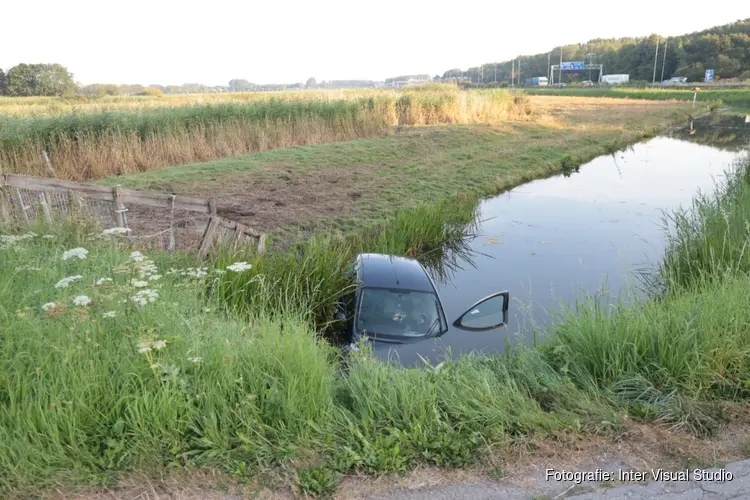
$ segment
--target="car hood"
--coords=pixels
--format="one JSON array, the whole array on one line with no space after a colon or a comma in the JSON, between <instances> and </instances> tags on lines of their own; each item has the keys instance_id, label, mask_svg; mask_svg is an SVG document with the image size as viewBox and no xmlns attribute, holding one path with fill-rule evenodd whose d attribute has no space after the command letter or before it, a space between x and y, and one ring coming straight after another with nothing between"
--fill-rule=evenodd
<instances>
[{"instance_id":1,"label":"car hood","mask_svg":"<svg viewBox=\"0 0 750 500\"><path fill-rule=\"evenodd\" d=\"M460 356L472 353L489 355L504 353L507 347L514 339L506 326L486 332L469 332L453 329L439 337L435 337L407 343L391 343L374 340L370 340L373 354L376 358L396 363L409 368L416 366L424 366L425 362L434 366L449 358L456 359Z\"/></svg>"}]
</instances>

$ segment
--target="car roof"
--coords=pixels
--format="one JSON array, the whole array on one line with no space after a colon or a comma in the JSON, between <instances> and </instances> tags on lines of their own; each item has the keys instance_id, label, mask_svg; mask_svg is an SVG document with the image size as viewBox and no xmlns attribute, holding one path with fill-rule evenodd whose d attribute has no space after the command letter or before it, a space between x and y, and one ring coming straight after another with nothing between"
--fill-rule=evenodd
<instances>
[{"instance_id":1,"label":"car roof","mask_svg":"<svg viewBox=\"0 0 750 500\"><path fill-rule=\"evenodd\" d=\"M369 253L364 253L357 256L358 276L364 287L377 287L403 289L408 289L426 292L435 293L433 285L425 269L417 260L393 255Z\"/></svg>"}]
</instances>

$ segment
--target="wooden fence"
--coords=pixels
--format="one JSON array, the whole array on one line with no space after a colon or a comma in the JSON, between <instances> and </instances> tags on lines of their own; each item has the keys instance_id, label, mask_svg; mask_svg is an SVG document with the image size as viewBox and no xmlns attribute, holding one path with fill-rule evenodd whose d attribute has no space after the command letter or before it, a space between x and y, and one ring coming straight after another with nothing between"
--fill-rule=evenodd
<instances>
[{"instance_id":1,"label":"wooden fence","mask_svg":"<svg viewBox=\"0 0 750 500\"><path fill-rule=\"evenodd\" d=\"M110 218L113 227L128 227L128 206L140 206L168 210L171 216L170 228L171 250L174 245L173 222L175 210L207 215L209 219L201 239L199 253L201 257L206 257L216 241L229 240L233 246L256 242L258 251L264 251L266 235L242 224L218 217L216 206L213 199L196 198L180 195L103 186L54 179L3 173L0 177L0 222L12 222L15 218L26 225L43 216L47 223L52 223L54 213L71 213L78 210L105 219Z\"/></svg>"}]
</instances>

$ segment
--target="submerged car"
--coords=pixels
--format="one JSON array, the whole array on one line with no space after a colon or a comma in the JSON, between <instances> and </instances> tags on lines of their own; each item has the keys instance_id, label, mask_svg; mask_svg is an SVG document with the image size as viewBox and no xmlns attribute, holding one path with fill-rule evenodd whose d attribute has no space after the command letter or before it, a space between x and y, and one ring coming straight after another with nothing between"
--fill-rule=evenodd
<instances>
[{"instance_id":1,"label":"submerged car","mask_svg":"<svg viewBox=\"0 0 750 500\"><path fill-rule=\"evenodd\" d=\"M440 337L452 329L474 332L486 332L506 325L508 321L509 291L496 292L476 302L449 325L444 308L433 281L421 263L414 259L382 254L359 254L351 270L355 283L352 291L344 297L335 317L346 324L346 335L349 349L356 349L356 345L363 340L372 342L376 351L393 344L412 344Z\"/></svg>"}]
</instances>

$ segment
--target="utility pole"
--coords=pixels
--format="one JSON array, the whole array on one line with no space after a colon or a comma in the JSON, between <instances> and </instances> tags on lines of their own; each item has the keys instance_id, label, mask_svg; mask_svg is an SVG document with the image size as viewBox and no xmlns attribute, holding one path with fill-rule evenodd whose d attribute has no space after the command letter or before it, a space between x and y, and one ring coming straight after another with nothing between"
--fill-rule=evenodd
<instances>
[{"instance_id":1,"label":"utility pole","mask_svg":"<svg viewBox=\"0 0 750 500\"><path fill-rule=\"evenodd\" d=\"M514 75L515 61L513 58L511 61L510 84L512 88L513 85L514 83Z\"/></svg>"},{"instance_id":2,"label":"utility pole","mask_svg":"<svg viewBox=\"0 0 750 500\"><path fill-rule=\"evenodd\" d=\"M666 58L667 50L667 45L668 37L666 37L665 40L664 48L663 61L661 73L661 80L663 83L664 79L664 74Z\"/></svg>"},{"instance_id":3,"label":"utility pole","mask_svg":"<svg viewBox=\"0 0 750 500\"><path fill-rule=\"evenodd\" d=\"M495 63L494 66L494 82L497 83L497 63Z\"/></svg>"},{"instance_id":4,"label":"utility pole","mask_svg":"<svg viewBox=\"0 0 750 500\"><path fill-rule=\"evenodd\" d=\"M521 56L519 56L518 69L518 84L520 87L521 67Z\"/></svg>"},{"instance_id":5,"label":"utility pole","mask_svg":"<svg viewBox=\"0 0 750 500\"><path fill-rule=\"evenodd\" d=\"M549 52L548 55L548 69L547 78L550 79L551 77L551 64L550 66L551 61L550 60L551 56L551 52Z\"/></svg>"},{"instance_id":6,"label":"utility pole","mask_svg":"<svg viewBox=\"0 0 750 500\"><path fill-rule=\"evenodd\" d=\"M559 84L562 84L562 72L563 52L563 48L561 45L560 52L560 57L559 76Z\"/></svg>"},{"instance_id":7,"label":"utility pole","mask_svg":"<svg viewBox=\"0 0 750 500\"><path fill-rule=\"evenodd\" d=\"M657 34L657 41L656 46L655 57L653 75L652 85L655 85L655 80L656 70L658 58L659 41L659 37Z\"/></svg>"}]
</instances>

